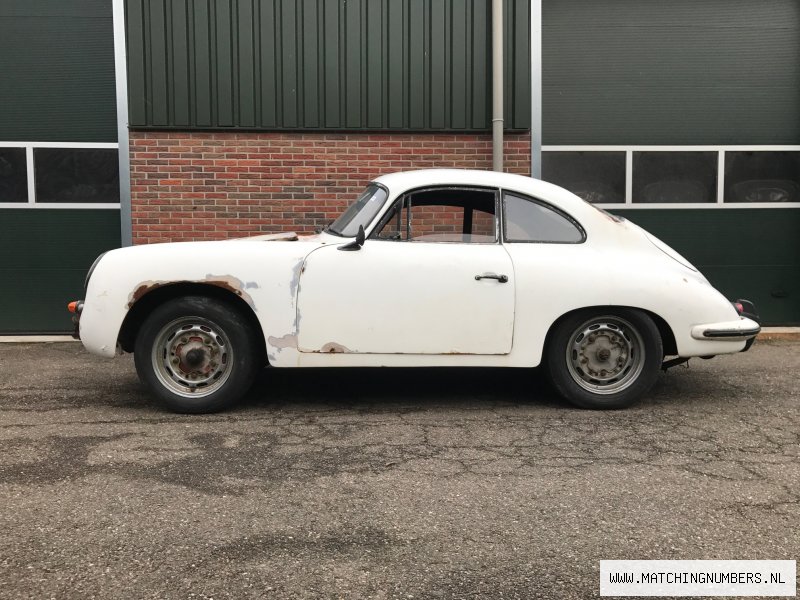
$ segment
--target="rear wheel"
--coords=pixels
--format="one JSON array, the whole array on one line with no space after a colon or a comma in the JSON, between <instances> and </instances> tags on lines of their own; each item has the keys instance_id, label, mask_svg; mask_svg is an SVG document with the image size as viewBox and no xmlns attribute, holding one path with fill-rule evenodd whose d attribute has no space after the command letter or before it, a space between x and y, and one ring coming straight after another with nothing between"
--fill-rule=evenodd
<instances>
[{"instance_id":1,"label":"rear wheel","mask_svg":"<svg viewBox=\"0 0 800 600\"><path fill-rule=\"evenodd\" d=\"M198 296L173 299L160 306L149 315L141 327L135 343L135 364L140 378L172 411L188 413L207 413L222 410L240 399L251 386L259 366L256 339L245 319L234 307L215 299Z\"/></svg>"},{"instance_id":2,"label":"rear wheel","mask_svg":"<svg viewBox=\"0 0 800 600\"><path fill-rule=\"evenodd\" d=\"M639 311L628 309L610 309L602 312L594 310L579 311L558 323L549 341L545 360L550 379L556 389L565 399L582 408L601 409L623 408L633 404L651 388L657 378L663 358L662 341L657 327L650 317Z\"/></svg>"}]
</instances>

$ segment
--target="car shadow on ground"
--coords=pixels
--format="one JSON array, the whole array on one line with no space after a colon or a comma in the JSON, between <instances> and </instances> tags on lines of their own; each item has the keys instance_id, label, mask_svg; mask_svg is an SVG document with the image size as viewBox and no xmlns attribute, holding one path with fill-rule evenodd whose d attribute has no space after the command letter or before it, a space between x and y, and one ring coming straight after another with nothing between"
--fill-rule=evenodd
<instances>
[{"instance_id":1,"label":"car shadow on ground","mask_svg":"<svg viewBox=\"0 0 800 600\"><path fill-rule=\"evenodd\" d=\"M266 368L259 375L252 389L239 405L239 410L278 404L281 408L323 405L331 407L364 408L380 407L401 409L405 407L446 406L460 407L491 404L532 404L550 407L565 407L569 406L556 395L542 373L535 369L463 368L320 368L286 369Z\"/></svg>"},{"instance_id":2,"label":"car shadow on ground","mask_svg":"<svg viewBox=\"0 0 800 600\"><path fill-rule=\"evenodd\" d=\"M491 408L497 406L527 406L539 409L581 410L559 397L540 368L439 367L429 368L281 368L267 367L260 371L252 388L240 402L223 412L246 413L274 409L319 410L342 409L371 411L382 410L423 410L437 408ZM645 411L659 406L691 404L696 407L712 402L721 389L730 386L715 376L690 369L676 368L660 375L652 389L636 406ZM122 388L115 398L116 405L132 409L167 413L167 409L151 395L148 389L137 379L130 359L130 374L126 381L117 380Z\"/></svg>"}]
</instances>

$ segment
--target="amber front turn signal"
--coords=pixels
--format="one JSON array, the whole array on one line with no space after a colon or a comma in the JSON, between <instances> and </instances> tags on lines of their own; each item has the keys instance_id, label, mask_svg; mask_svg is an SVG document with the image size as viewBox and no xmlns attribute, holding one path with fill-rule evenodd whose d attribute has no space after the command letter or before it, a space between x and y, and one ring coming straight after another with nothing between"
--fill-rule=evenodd
<instances>
[{"instance_id":1,"label":"amber front turn signal","mask_svg":"<svg viewBox=\"0 0 800 600\"><path fill-rule=\"evenodd\" d=\"M79 310L79 306L80 302L78 301L73 301L68 304L68 311L71 313L77 313Z\"/></svg>"}]
</instances>

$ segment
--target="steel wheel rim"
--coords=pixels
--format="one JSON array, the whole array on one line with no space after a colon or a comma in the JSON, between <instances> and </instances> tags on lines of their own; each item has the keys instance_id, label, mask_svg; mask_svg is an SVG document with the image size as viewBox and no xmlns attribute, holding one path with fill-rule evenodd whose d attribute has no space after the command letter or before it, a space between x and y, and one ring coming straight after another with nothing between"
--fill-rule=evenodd
<instances>
[{"instance_id":1,"label":"steel wheel rim","mask_svg":"<svg viewBox=\"0 0 800 600\"><path fill-rule=\"evenodd\" d=\"M184 398L203 398L215 392L223 386L230 376L233 364L233 348L228 337L222 328L207 319L199 317L182 317L167 324L157 334L151 353L152 364L157 378L170 391Z\"/></svg>"},{"instance_id":2,"label":"steel wheel rim","mask_svg":"<svg viewBox=\"0 0 800 600\"><path fill-rule=\"evenodd\" d=\"M618 393L632 385L642 372L645 360L644 342L637 329L626 320L612 316L601 316L587 321L575 329L569 340L566 350L566 361L569 374L581 388L595 394L606 395Z\"/></svg>"}]
</instances>

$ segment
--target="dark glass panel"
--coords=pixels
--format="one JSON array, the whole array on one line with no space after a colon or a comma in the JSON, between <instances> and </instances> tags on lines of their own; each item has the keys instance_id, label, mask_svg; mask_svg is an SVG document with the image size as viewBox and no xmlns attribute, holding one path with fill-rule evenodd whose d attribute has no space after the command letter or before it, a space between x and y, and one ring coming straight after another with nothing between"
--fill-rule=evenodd
<instances>
[{"instance_id":1,"label":"dark glass panel","mask_svg":"<svg viewBox=\"0 0 800 600\"><path fill-rule=\"evenodd\" d=\"M28 198L27 185L26 153L24 148L0 148L0 202L27 202Z\"/></svg>"},{"instance_id":2,"label":"dark glass panel","mask_svg":"<svg viewBox=\"0 0 800 600\"><path fill-rule=\"evenodd\" d=\"M717 185L718 154L714 152L653 151L633 152L633 178L632 201L636 203L716 203Z\"/></svg>"},{"instance_id":3,"label":"dark glass panel","mask_svg":"<svg viewBox=\"0 0 800 600\"><path fill-rule=\"evenodd\" d=\"M34 153L34 165L36 188L36 202L41 203L118 203L120 199L118 158L116 149L35 148Z\"/></svg>"},{"instance_id":4,"label":"dark glass panel","mask_svg":"<svg viewBox=\"0 0 800 600\"><path fill-rule=\"evenodd\" d=\"M625 203L625 152L591 151L547 151L542 153L542 165L543 179L569 190L588 202L599 204Z\"/></svg>"},{"instance_id":5,"label":"dark glass panel","mask_svg":"<svg viewBox=\"0 0 800 600\"><path fill-rule=\"evenodd\" d=\"M733 203L752 202L800 202L800 151L730 151L725 153L725 188L724 201Z\"/></svg>"}]
</instances>

